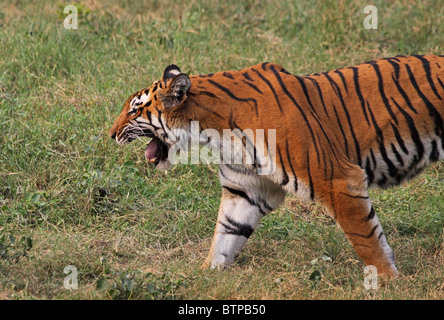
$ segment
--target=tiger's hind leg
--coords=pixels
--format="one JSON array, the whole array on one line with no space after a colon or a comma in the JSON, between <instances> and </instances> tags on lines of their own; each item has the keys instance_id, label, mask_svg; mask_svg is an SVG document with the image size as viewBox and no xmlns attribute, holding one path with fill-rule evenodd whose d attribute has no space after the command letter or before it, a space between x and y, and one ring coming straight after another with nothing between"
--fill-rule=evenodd
<instances>
[{"instance_id":1,"label":"tiger's hind leg","mask_svg":"<svg viewBox=\"0 0 444 320\"><path fill-rule=\"evenodd\" d=\"M356 252L366 265L372 265L376 267L379 274L386 274L390 276L394 276L398 275L393 252L389 245L388 245L379 220L375 213L368 195L365 176L359 167L347 168L347 176L343 179L336 179L331 182L331 188L324 195L323 203L329 212L334 218L345 234Z\"/></svg>"}]
</instances>

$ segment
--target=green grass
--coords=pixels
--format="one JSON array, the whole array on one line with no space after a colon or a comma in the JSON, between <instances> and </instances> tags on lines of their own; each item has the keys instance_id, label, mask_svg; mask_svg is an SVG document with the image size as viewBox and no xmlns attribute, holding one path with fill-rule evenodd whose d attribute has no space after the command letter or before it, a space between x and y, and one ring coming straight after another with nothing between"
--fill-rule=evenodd
<instances>
[{"instance_id":1,"label":"green grass","mask_svg":"<svg viewBox=\"0 0 444 320\"><path fill-rule=\"evenodd\" d=\"M174 62L185 72L196 74L243 68L264 61L279 63L292 73L307 74L398 54L444 54L444 8L439 1L374 1L379 13L379 30L365 30L362 1L201 1L148 1L145 5L135 1L82 1L78 30L65 30L63 8L67 1L1 1L0 7L0 201L0 299L404 299L442 299L444 295L443 253L444 203L444 165L438 164L408 184L385 191L373 190L371 194L389 241L396 254L401 277L381 284L378 290L365 290L363 286L363 266L338 227L318 206L302 204L290 196L278 211L264 219L233 267L222 272L198 269L208 251L217 214L220 194L216 167L202 165L178 166L166 174L147 166L143 157L144 141L136 141L127 147L119 147L109 139L107 132L128 95L158 80L165 66ZM64 267L75 265L79 273L79 288L68 290L63 287Z\"/></svg>"}]
</instances>

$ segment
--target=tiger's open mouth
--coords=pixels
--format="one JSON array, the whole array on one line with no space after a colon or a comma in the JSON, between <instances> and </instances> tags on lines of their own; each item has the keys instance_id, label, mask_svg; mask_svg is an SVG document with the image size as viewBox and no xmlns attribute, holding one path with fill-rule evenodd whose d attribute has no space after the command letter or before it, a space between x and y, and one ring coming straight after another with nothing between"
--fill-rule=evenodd
<instances>
[{"instance_id":1,"label":"tiger's open mouth","mask_svg":"<svg viewBox=\"0 0 444 320\"><path fill-rule=\"evenodd\" d=\"M145 152L145 156L148 161L149 162L154 164L157 168L164 169L168 166L169 163L168 158L168 151L169 149L167 145L161 140L157 137L153 137L151 141L148 144Z\"/></svg>"}]
</instances>

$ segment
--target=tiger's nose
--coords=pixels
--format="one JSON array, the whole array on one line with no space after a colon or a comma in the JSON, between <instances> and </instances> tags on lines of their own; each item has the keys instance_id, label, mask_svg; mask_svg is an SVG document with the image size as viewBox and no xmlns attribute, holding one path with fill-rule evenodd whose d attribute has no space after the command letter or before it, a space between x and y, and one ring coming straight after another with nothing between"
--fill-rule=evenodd
<instances>
[{"instance_id":1,"label":"tiger's nose","mask_svg":"<svg viewBox=\"0 0 444 320\"><path fill-rule=\"evenodd\" d=\"M116 138L116 132L112 132L114 133L110 133L110 135L111 139L115 140Z\"/></svg>"}]
</instances>

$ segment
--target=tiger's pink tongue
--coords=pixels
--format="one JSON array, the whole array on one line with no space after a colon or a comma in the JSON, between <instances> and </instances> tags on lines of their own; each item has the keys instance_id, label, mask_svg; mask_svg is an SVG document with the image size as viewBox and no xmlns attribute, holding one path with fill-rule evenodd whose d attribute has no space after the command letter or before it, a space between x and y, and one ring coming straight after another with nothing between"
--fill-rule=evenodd
<instances>
[{"instance_id":1,"label":"tiger's pink tongue","mask_svg":"<svg viewBox=\"0 0 444 320\"><path fill-rule=\"evenodd\" d=\"M148 145L147 146L147 150L146 148L145 155L146 157L149 162L155 162L156 160L156 156L158 148L158 144L156 140L157 139L152 139Z\"/></svg>"}]
</instances>

